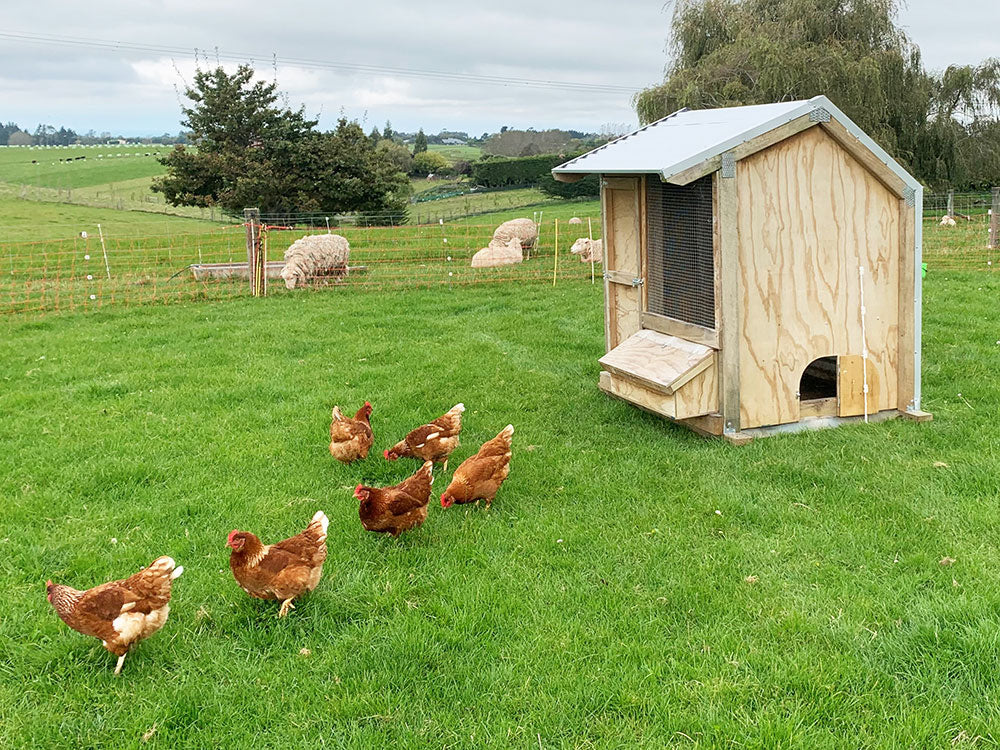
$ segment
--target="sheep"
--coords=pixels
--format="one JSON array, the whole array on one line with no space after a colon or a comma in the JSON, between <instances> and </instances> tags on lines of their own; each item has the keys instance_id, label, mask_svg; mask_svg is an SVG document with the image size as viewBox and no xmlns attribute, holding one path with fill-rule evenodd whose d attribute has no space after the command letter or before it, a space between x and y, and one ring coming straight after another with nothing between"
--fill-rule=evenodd
<instances>
[{"instance_id":1,"label":"sheep","mask_svg":"<svg viewBox=\"0 0 1000 750\"><path fill-rule=\"evenodd\" d=\"M493 240L499 242L503 245L507 245L511 239L518 239L522 250L528 250L533 247L538 235L538 227L533 220L525 218L520 218L505 222L496 228L493 234Z\"/></svg>"},{"instance_id":2,"label":"sheep","mask_svg":"<svg viewBox=\"0 0 1000 750\"><path fill-rule=\"evenodd\" d=\"M575 241L571 247L571 253L580 255L581 262L602 262L603 250L602 240L593 240L586 238L580 238Z\"/></svg>"},{"instance_id":3,"label":"sheep","mask_svg":"<svg viewBox=\"0 0 1000 750\"><path fill-rule=\"evenodd\" d=\"M471 260L472 268L492 267L516 264L523 262L523 254L520 241L516 238L512 237L505 243L495 239L486 247L478 251Z\"/></svg>"},{"instance_id":4,"label":"sheep","mask_svg":"<svg viewBox=\"0 0 1000 750\"><path fill-rule=\"evenodd\" d=\"M952 227L956 226L956 222L954 218L949 215L945 215L942 219L940 223L941 226L945 226Z\"/></svg>"},{"instance_id":5,"label":"sheep","mask_svg":"<svg viewBox=\"0 0 1000 750\"><path fill-rule=\"evenodd\" d=\"M571 225L578 225L583 223L581 218L577 217L573 217L569 219L568 223Z\"/></svg>"},{"instance_id":6,"label":"sheep","mask_svg":"<svg viewBox=\"0 0 1000 750\"><path fill-rule=\"evenodd\" d=\"M321 276L345 277L348 272L348 262L350 250L348 240L342 236L334 234L306 235L292 244L284 254L285 265L280 274L288 289L293 289L297 286L304 286L310 279Z\"/></svg>"}]
</instances>

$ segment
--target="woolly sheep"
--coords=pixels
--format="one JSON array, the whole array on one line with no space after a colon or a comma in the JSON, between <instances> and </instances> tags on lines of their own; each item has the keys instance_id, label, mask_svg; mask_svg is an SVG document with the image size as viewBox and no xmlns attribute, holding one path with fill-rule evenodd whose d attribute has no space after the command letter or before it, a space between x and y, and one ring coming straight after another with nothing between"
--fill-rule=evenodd
<instances>
[{"instance_id":1,"label":"woolly sheep","mask_svg":"<svg viewBox=\"0 0 1000 750\"><path fill-rule=\"evenodd\" d=\"M942 219L940 223L941 226L947 226L952 227L956 226L956 222L954 218L949 215L945 215Z\"/></svg>"},{"instance_id":2,"label":"woolly sheep","mask_svg":"<svg viewBox=\"0 0 1000 750\"><path fill-rule=\"evenodd\" d=\"M571 225L576 225L581 224L583 223L581 218L577 217L573 217L569 219L568 223Z\"/></svg>"},{"instance_id":3,"label":"woolly sheep","mask_svg":"<svg viewBox=\"0 0 1000 750\"><path fill-rule=\"evenodd\" d=\"M322 276L344 277L348 271L347 265L350 251L348 240L342 236L333 234L306 235L292 244L284 254L285 265L280 274L288 289L293 289L297 286L302 286L315 277Z\"/></svg>"},{"instance_id":4,"label":"woolly sheep","mask_svg":"<svg viewBox=\"0 0 1000 750\"><path fill-rule=\"evenodd\" d=\"M580 255L581 262L589 262L593 261L598 263L602 262L603 251L602 240L593 240L586 238L579 238L571 247L571 253Z\"/></svg>"},{"instance_id":5,"label":"woolly sheep","mask_svg":"<svg viewBox=\"0 0 1000 750\"><path fill-rule=\"evenodd\" d=\"M471 264L472 268L493 267L516 264L523 262L523 254L520 240L512 237L505 243L495 240L491 241L487 247L480 250L472 257Z\"/></svg>"},{"instance_id":6,"label":"woolly sheep","mask_svg":"<svg viewBox=\"0 0 1000 750\"><path fill-rule=\"evenodd\" d=\"M516 239L520 242L521 250L527 250L533 247L538 235L538 228L533 220L525 218L520 218L505 222L496 228L493 234L493 241L506 245L512 239Z\"/></svg>"}]
</instances>

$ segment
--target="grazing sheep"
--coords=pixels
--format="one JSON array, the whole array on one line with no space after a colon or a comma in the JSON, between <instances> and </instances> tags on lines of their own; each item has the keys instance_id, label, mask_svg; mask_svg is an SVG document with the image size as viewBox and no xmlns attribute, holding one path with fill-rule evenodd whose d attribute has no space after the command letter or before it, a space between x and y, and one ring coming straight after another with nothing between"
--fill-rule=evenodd
<instances>
[{"instance_id":1,"label":"grazing sheep","mask_svg":"<svg viewBox=\"0 0 1000 750\"><path fill-rule=\"evenodd\" d=\"M571 253L580 255L581 262L602 262L603 252L602 240L593 240L586 238L579 238L571 247Z\"/></svg>"},{"instance_id":2,"label":"grazing sheep","mask_svg":"<svg viewBox=\"0 0 1000 750\"><path fill-rule=\"evenodd\" d=\"M571 225L576 225L581 224L583 223L581 218L577 217L573 217L569 219L568 223Z\"/></svg>"},{"instance_id":3,"label":"grazing sheep","mask_svg":"<svg viewBox=\"0 0 1000 750\"><path fill-rule=\"evenodd\" d=\"M474 268L504 266L523 262L523 254L520 240L511 237L505 244L495 239L489 243L487 247L480 250L474 255L470 265Z\"/></svg>"},{"instance_id":4,"label":"grazing sheep","mask_svg":"<svg viewBox=\"0 0 1000 750\"><path fill-rule=\"evenodd\" d=\"M344 277L348 272L348 262L350 250L348 240L340 235L330 234L306 235L292 244L284 254L285 265L280 274L288 289L293 289L297 286L302 286L315 277L323 276Z\"/></svg>"},{"instance_id":5,"label":"grazing sheep","mask_svg":"<svg viewBox=\"0 0 1000 750\"><path fill-rule=\"evenodd\" d=\"M941 226L947 226L952 227L956 226L956 222L954 218L949 215L945 215L942 219L940 223Z\"/></svg>"},{"instance_id":6,"label":"grazing sheep","mask_svg":"<svg viewBox=\"0 0 1000 750\"><path fill-rule=\"evenodd\" d=\"M522 250L527 250L533 247L538 235L538 228L535 222L526 218L519 218L502 223L493 233L493 242L499 242L503 245L507 245L511 239L518 239Z\"/></svg>"}]
</instances>

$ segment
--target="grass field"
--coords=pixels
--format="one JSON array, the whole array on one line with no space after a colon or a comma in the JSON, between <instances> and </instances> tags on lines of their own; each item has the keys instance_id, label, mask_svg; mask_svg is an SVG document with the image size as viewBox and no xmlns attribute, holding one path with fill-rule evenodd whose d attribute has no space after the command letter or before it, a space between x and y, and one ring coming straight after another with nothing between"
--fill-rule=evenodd
<instances>
[{"instance_id":1,"label":"grass field","mask_svg":"<svg viewBox=\"0 0 1000 750\"><path fill-rule=\"evenodd\" d=\"M81 188L154 176L164 173L165 169L158 161L157 154L166 154L172 147L156 145L134 145L130 146L104 146L96 147L78 146L43 148L0 148L0 182L58 189Z\"/></svg>"},{"instance_id":2,"label":"grass field","mask_svg":"<svg viewBox=\"0 0 1000 750\"><path fill-rule=\"evenodd\" d=\"M603 339L601 289L587 284L498 286L391 294L304 294L7 323L0 339L0 442L0 497L5 507L0 575L5 604L0 624L0 747L202 747L218 744L297 747L946 747L997 743L1000 606L997 501L1000 491L995 416L1000 406L996 276L932 273L925 291L925 406L936 418L924 426L903 421L766 440L741 449L702 439L598 393L596 380ZM517 428L512 473L491 510L432 507L426 526L396 541L362 532L351 492L356 482L397 482L417 465L382 461L380 451L416 424L459 401L468 405L460 459L511 420ZM130 654L120 678L99 642L67 630L44 599L46 577L82 587L132 572L162 553L184 565L166 628ZM276 606L246 598L228 573L225 536L232 527L249 528L272 540L298 531L318 507L330 515L329 557L321 586L284 621L274 619ZM377 451L353 468L336 465L325 451L327 420L334 402L351 409L372 399Z\"/></svg>"},{"instance_id":3,"label":"grass field","mask_svg":"<svg viewBox=\"0 0 1000 750\"><path fill-rule=\"evenodd\" d=\"M482 156L482 150L479 146L428 144L428 150L440 153L453 164L458 161L474 161Z\"/></svg>"}]
</instances>

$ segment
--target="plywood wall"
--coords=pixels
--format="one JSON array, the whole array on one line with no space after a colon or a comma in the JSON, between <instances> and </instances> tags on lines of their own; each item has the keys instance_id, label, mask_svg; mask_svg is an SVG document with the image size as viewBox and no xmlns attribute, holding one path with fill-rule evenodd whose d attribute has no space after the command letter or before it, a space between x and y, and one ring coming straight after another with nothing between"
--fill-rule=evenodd
<instances>
[{"instance_id":1,"label":"plywood wall","mask_svg":"<svg viewBox=\"0 0 1000 750\"><path fill-rule=\"evenodd\" d=\"M609 276L624 283L613 281L607 285L607 300L608 350L613 349L630 336L640 330L642 311L641 289L630 285L631 279L640 277L641 233L641 180L637 178L607 178L602 189L606 229L605 268Z\"/></svg>"},{"instance_id":2,"label":"plywood wall","mask_svg":"<svg viewBox=\"0 0 1000 750\"><path fill-rule=\"evenodd\" d=\"M740 414L742 429L799 421L798 385L805 366L818 357L863 353L859 265L865 266L866 329L870 363L880 384L878 409L897 409L900 222L900 200L820 128L813 128L737 163L738 194L739 272L742 291L739 332Z\"/></svg>"}]
</instances>

